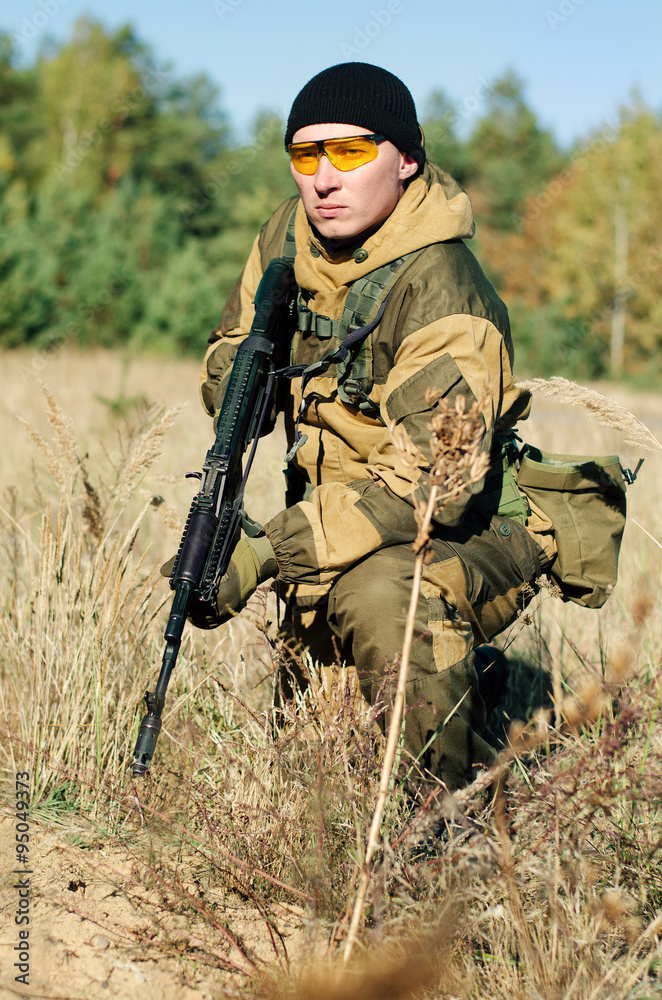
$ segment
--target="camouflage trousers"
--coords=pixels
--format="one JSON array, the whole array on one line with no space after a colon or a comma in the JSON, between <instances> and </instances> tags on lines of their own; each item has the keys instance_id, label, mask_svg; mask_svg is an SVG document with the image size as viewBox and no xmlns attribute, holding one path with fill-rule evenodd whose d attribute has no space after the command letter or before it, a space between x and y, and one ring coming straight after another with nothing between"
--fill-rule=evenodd
<instances>
[{"instance_id":1,"label":"camouflage trousers","mask_svg":"<svg viewBox=\"0 0 662 1000\"><path fill-rule=\"evenodd\" d=\"M465 784L476 765L490 766L496 751L485 741L486 708L479 689L473 648L488 641L513 622L537 590L536 581L545 569L543 552L520 523L494 515L490 521L476 517L458 528L444 530L444 537L432 539L432 561L425 567L418 604L406 697L404 752L417 763L418 771L443 779L452 789ZM372 704L384 690L384 679L401 650L413 578L414 558L410 545L396 545L376 551L339 576L325 596L293 594L285 627L286 646L306 647L320 666L341 662L355 666L363 698ZM281 677L281 693L288 697L298 673L292 661ZM388 726L388 711L382 723Z\"/></svg>"}]
</instances>

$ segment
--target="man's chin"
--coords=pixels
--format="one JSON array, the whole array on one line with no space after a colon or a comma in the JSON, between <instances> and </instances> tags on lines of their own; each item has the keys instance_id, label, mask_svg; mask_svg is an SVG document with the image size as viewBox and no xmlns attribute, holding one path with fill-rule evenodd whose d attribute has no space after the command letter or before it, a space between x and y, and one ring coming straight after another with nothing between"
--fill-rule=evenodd
<instances>
[{"instance_id":1,"label":"man's chin","mask_svg":"<svg viewBox=\"0 0 662 1000\"><path fill-rule=\"evenodd\" d=\"M352 239L360 233L361 229L351 225L351 223L345 222L335 219L322 219L314 223L314 228L321 236L327 239L339 240Z\"/></svg>"}]
</instances>

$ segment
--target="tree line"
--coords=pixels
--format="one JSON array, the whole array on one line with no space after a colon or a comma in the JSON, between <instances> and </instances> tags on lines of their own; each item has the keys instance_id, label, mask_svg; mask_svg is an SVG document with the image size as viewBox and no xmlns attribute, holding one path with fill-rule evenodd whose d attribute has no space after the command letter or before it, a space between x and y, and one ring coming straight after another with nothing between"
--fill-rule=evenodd
<instances>
[{"instance_id":1,"label":"tree line","mask_svg":"<svg viewBox=\"0 0 662 1000\"><path fill-rule=\"evenodd\" d=\"M266 112L255 121L250 144L234 144L216 87L205 77L178 79L127 26L112 32L87 17L78 22L66 43L43 46L33 66L20 66L9 36L0 34L0 345L6 348L29 344L45 348L66 343L201 353L258 230L273 209L294 191L282 143L283 123ZM433 92L421 112L428 156L455 176L471 196L478 225L473 249L510 308L520 372L588 378L626 376L648 382L656 377L662 336L662 228L658 198L662 169L661 117L634 96L597 131L564 150L527 105L523 81L508 71L495 81L481 81L476 94L455 105L440 89Z\"/></svg>"}]
</instances>

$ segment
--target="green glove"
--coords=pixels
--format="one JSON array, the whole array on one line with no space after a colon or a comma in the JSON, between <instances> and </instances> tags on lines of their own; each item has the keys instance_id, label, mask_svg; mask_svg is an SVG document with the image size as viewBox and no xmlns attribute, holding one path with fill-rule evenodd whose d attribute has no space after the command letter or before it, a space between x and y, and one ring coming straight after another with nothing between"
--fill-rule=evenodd
<instances>
[{"instance_id":1,"label":"green glove","mask_svg":"<svg viewBox=\"0 0 662 1000\"><path fill-rule=\"evenodd\" d=\"M248 537L240 539L234 550L226 573L220 582L216 599L216 605L220 624L230 619L242 609L259 584L278 574L278 568L274 551L269 540L265 535L253 538Z\"/></svg>"},{"instance_id":2,"label":"green glove","mask_svg":"<svg viewBox=\"0 0 662 1000\"><path fill-rule=\"evenodd\" d=\"M262 535L258 538L241 538L235 546L227 572L219 584L215 602L201 601L192 601L189 607L188 619L198 628L211 629L224 624L240 612L255 589L262 583L278 573L278 564L269 540L266 536Z\"/></svg>"},{"instance_id":3,"label":"green glove","mask_svg":"<svg viewBox=\"0 0 662 1000\"><path fill-rule=\"evenodd\" d=\"M190 603L188 618L197 627L203 629L213 629L226 622L240 612L259 584L278 574L278 568L273 548L266 536L241 538L235 547L226 573L220 582L215 603L194 600ZM170 578L176 557L174 556L161 567L161 575Z\"/></svg>"}]
</instances>

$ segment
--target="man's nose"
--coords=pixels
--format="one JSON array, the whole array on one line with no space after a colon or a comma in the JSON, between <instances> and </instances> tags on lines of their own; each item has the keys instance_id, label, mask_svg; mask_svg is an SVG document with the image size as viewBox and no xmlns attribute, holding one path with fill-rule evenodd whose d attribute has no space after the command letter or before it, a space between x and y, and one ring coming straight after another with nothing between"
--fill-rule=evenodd
<instances>
[{"instance_id":1,"label":"man's nose","mask_svg":"<svg viewBox=\"0 0 662 1000\"><path fill-rule=\"evenodd\" d=\"M338 189L342 183L341 172L334 166L326 155L322 153L315 175L315 189L320 193Z\"/></svg>"}]
</instances>

